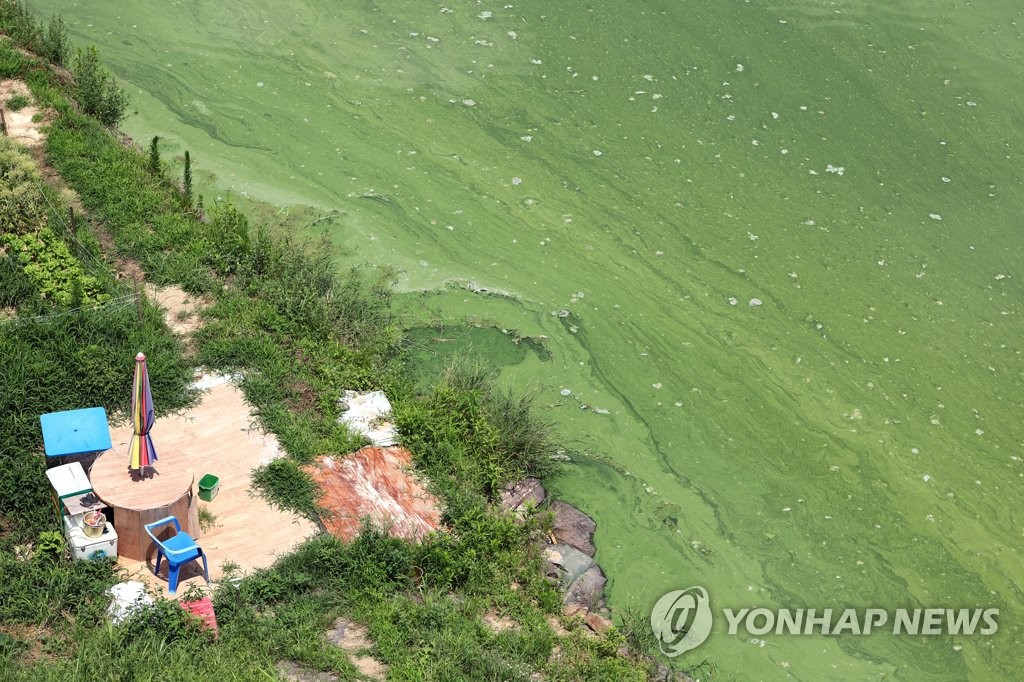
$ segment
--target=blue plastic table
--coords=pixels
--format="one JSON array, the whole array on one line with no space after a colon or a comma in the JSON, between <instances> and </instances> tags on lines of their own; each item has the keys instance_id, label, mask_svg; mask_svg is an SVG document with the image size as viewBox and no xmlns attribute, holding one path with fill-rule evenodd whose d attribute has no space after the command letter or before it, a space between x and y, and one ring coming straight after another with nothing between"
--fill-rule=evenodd
<instances>
[{"instance_id":1,"label":"blue plastic table","mask_svg":"<svg viewBox=\"0 0 1024 682\"><path fill-rule=\"evenodd\" d=\"M90 408L44 414L40 416L45 454L49 458L88 453L102 452L111 448L112 443L105 409L101 407Z\"/></svg>"}]
</instances>

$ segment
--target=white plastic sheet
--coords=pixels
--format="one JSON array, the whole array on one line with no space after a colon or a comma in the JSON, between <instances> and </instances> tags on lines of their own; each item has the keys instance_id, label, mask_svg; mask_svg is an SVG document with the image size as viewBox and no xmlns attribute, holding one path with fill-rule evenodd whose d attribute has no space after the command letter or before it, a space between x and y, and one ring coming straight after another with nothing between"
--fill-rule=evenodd
<instances>
[{"instance_id":1,"label":"white plastic sheet","mask_svg":"<svg viewBox=\"0 0 1024 682\"><path fill-rule=\"evenodd\" d=\"M153 599L146 593L144 583L137 581L127 581L113 586L107 592L112 596L112 600L107 610L107 614L115 624L119 624L141 608L147 608L153 604Z\"/></svg>"},{"instance_id":2,"label":"white plastic sheet","mask_svg":"<svg viewBox=\"0 0 1024 682\"><path fill-rule=\"evenodd\" d=\"M369 438L374 446L383 447L397 444L397 429L390 420L391 405L386 395L382 391L360 392L346 390L342 400L347 404L349 409L340 416L339 421L347 426L352 430Z\"/></svg>"}]
</instances>

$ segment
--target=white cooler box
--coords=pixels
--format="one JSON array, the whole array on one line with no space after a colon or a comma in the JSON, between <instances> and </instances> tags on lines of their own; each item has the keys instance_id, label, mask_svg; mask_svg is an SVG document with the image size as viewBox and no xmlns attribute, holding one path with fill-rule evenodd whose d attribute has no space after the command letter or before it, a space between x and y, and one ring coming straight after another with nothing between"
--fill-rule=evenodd
<instances>
[{"instance_id":1,"label":"white cooler box","mask_svg":"<svg viewBox=\"0 0 1024 682\"><path fill-rule=\"evenodd\" d=\"M104 532L101 536L94 538L87 536L81 526L81 516L64 515L64 521L65 533L75 559L84 559L93 560L107 558L117 558L117 535L112 525L107 521Z\"/></svg>"}]
</instances>

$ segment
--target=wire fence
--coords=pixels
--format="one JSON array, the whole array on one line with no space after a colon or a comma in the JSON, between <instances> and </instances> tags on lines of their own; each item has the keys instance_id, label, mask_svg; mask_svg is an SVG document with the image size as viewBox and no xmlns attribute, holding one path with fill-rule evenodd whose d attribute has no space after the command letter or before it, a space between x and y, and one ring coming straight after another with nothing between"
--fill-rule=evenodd
<instances>
[{"instance_id":1,"label":"wire fence","mask_svg":"<svg viewBox=\"0 0 1024 682\"><path fill-rule=\"evenodd\" d=\"M0 324L20 324L45 322L69 316L99 311L111 312L138 305L141 296L137 292L117 297L101 302L58 311L53 313L33 316L18 316L0 320Z\"/></svg>"},{"instance_id":2,"label":"wire fence","mask_svg":"<svg viewBox=\"0 0 1024 682\"><path fill-rule=\"evenodd\" d=\"M140 304L141 293L137 290L131 293L118 296L99 302L61 310L46 314L30 316L18 316L4 319L0 317L0 324L14 324L39 323L79 314L101 311L112 312ZM64 219L64 212L57 209L38 179L32 179L55 219L63 230L63 235L75 244L80 258L87 257L90 263L116 281L117 275L102 258L93 253L78 237L74 225Z\"/></svg>"},{"instance_id":3,"label":"wire fence","mask_svg":"<svg viewBox=\"0 0 1024 682\"><path fill-rule=\"evenodd\" d=\"M33 179L41 195L42 195L52 214L64 229L64 234L72 240L78 247L79 253L84 254L100 269L104 271L113 278L116 279L116 274L105 262L90 251L78 238L75 227L64 220L64 213L55 207L38 179Z\"/></svg>"}]
</instances>

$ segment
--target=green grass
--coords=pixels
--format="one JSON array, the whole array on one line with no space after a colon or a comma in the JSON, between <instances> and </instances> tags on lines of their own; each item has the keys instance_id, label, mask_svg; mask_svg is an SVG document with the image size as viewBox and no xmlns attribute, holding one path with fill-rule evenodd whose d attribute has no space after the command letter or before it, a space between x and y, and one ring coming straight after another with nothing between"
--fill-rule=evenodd
<instances>
[{"instance_id":1,"label":"green grass","mask_svg":"<svg viewBox=\"0 0 1024 682\"><path fill-rule=\"evenodd\" d=\"M16 95L9 98L6 102L6 108L11 111L19 111L27 106L31 105L31 100L23 95Z\"/></svg>"}]
</instances>

